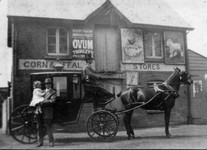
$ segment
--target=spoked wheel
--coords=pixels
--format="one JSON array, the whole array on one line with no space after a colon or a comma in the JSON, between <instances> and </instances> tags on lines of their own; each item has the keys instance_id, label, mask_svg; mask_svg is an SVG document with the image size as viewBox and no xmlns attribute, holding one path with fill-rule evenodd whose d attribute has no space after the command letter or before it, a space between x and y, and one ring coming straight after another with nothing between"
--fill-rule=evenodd
<instances>
[{"instance_id":1,"label":"spoked wheel","mask_svg":"<svg viewBox=\"0 0 207 150\"><path fill-rule=\"evenodd\" d=\"M34 110L35 112L35 107L31 107L27 105L21 105L21 106L16 108L11 115L9 121L9 131L11 136L16 140L22 143L27 144L31 144L37 142L37 128L36 130L37 122L35 116Z\"/></svg>"},{"instance_id":2,"label":"spoked wheel","mask_svg":"<svg viewBox=\"0 0 207 150\"><path fill-rule=\"evenodd\" d=\"M111 141L115 136L117 134L118 128L118 120L116 116L110 112L109 111L101 110L94 113L89 117L87 121L86 128L88 134L93 140L103 142Z\"/></svg>"}]
</instances>

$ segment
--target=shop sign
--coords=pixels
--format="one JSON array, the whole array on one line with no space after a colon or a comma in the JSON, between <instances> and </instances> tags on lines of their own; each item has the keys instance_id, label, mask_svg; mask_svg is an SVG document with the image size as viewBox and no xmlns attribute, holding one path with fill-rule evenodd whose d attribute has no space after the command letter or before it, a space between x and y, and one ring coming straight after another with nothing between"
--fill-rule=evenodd
<instances>
[{"instance_id":1,"label":"shop sign","mask_svg":"<svg viewBox=\"0 0 207 150\"><path fill-rule=\"evenodd\" d=\"M92 58L93 56L93 30L89 29L73 29L72 32L72 57L75 59L85 59L85 55L88 54L92 54Z\"/></svg>"},{"instance_id":2,"label":"shop sign","mask_svg":"<svg viewBox=\"0 0 207 150\"><path fill-rule=\"evenodd\" d=\"M57 62L56 60L45 60L29 59L20 59L19 62L19 69L22 70L53 70L54 68L54 64L57 63ZM84 70L82 69L86 66L86 62L84 61L78 61L74 60L72 61L62 61L58 62L58 63L62 64L63 66L63 70Z\"/></svg>"},{"instance_id":3,"label":"shop sign","mask_svg":"<svg viewBox=\"0 0 207 150\"><path fill-rule=\"evenodd\" d=\"M121 29L121 35L122 53L122 62L125 63L144 63L144 58L143 45L143 41L142 30L138 29Z\"/></svg>"},{"instance_id":4,"label":"shop sign","mask_svg":"<svg viewBox=\"0 0 207 150\"><path fill-rule=\"evenodd\" d=\"M121 62L121 71L174 71L174 68L178 67L179 68L184 71L185 71L185 66L183 65L167 65L160 63L152 63L136 64L122 64Z\"/></svg>"}]
</instances>

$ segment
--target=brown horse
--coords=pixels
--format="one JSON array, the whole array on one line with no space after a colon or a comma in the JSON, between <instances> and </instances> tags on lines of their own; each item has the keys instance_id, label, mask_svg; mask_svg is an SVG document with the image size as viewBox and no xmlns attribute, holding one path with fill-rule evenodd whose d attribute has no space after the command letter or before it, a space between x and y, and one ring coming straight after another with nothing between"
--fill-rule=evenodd
<instances>
[{"instance_id":1,"label":"brown horse","mask_svg":"<svg viewBox=\"0 0 207 150\"><path fill-rule=\"evenodd\" d=\"M186 84L190 85L192 83L191 76L187 73L185 71L181 71L179 68L175 68L174 71L163 84L160 84L153 87L155 88L146 87L142 88L138 87L135 87L127 88L117 95L121 100L126 110L130 110L125 113L125 115L123 119L128 137L128 139L133 138L135 137L133 129L131 125L131 119L133 112L133 108L139 106L143 109L150 110L164 110L165 120L165 132L167 137L171 136L169 132L169 125L171 110L174 106L175 102L175 99L179 96L178 92L181 84ZM156 90L157 86L161 90L157 91Z\"/></svg>"}]
</instances>

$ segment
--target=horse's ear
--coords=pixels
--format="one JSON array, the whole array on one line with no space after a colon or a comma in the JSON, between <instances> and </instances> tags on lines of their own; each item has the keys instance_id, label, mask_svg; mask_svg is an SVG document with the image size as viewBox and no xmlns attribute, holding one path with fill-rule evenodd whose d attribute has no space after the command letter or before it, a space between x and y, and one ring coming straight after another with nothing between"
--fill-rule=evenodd
<instances>
[{"instance_id":1,"label":"horse's ear","mask_svg":"<svg viewBox=\"0 0 207 150\"><path fill-rule=\"evenodd\" d=\"M176 69L180 72L181 71L177 66Z\"/></svg>"}]
</instances>

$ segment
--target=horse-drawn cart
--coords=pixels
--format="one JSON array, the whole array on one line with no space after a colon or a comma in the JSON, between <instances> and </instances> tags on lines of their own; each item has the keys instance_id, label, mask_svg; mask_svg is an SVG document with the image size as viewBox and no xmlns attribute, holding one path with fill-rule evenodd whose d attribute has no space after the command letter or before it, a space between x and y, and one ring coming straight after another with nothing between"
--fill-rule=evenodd
<instances>
[{"instance_id":1,"label":"horse-drawn cart","mask_svg":"<svg viewBox=\"0 0 207 150\"><path fill-rule=\"evenodd\" d=\"M43 82L45 78L51 78L53 82L54 88L56 89L57 93L56 103L54 105L54 124L69 124L74 122L78 123L78 118L81 114L82 108L85 102L83 101L82 92L81 73L75 72L43 72L39 73L35 73L31 74L31 86L34 81L38 80ZM36 127L37 123L35 112L36 107L29 106L29 104L24 104L16 108L12 113L9 120L9 132L12 137L16 140L22 143L27 144L35 143L37 140L37 131ZM118 118L111 110L106 110L105 107L107 104L114 100L114 97L110 97L109 99L105 99L104 102L98 104L100 108L98 111L94 111L88 118L86 125L86 129L90 137L95 140L100 141L108 141L113 139L117 132L119 123ZM97 95L93 96L97 98ZM44 84L43 87L44 90Z\"/></svg>"},{"instance_id":2,"label":"horse-drawn cart","mask_svg":"<svg viewBox=\"0 0 207 150\"><path fill-rule=\"evenodd\" d=\"M132 88L128 88L122 91L119 95L123 105L124 105L126 110L120 111L116 111L116 108L110 109L106 108L107 104L111 103L115 98L115 94L111 94L110 98L109 96L104 97L95 92L90 93L92 99L98 100L98 105L99 109L93 112L88 118L86 125L86 130L88 134L93 140L98 141L111 141L116 135L118 131L119 121L119 114L125 114L124 118L124 122L127 132L128 138L134 137L134 133L133 129L130 124L133 111L138 108L147 109L155 109L164 110L165 114L165 128L166 136L170 136L169 129L170 112L174 105L175 100L181 83L186 84L191 84L191 80L190 75L185 72L181 72L177 67L174 73L162 84L158 86L164 91L157 92L152 88L144 87L146 88L136 87ZM43 81L46 77L50 77L53 81L54 86L57 92L57 97L56 102L54 106L54 123L68 123L72 122L77 119L80 114L82 107L84 103L82 96L82 92L81 73L73 72L51 72L47 73L35 73L31 75L31 80L32 82L36 80ZM27 105L21 105L14 110L10 117L9 122L9 131L13 138L22 143L29 144L37 142L37 134L36 125L37 123L35 113L35 107L31 107Z\"/></svg>"}]
</instances>

